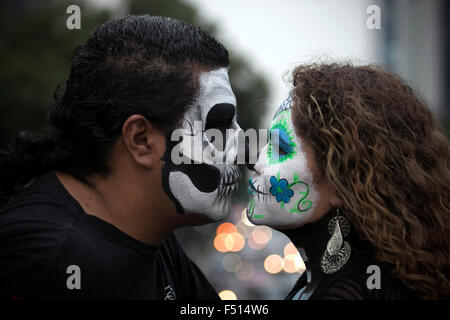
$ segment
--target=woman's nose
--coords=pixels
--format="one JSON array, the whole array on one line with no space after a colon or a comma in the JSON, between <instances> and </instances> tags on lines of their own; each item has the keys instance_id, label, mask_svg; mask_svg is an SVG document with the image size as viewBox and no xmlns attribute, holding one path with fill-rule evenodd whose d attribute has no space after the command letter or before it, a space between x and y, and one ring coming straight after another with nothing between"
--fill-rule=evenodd
<instances>
[{"instance_id":1,"label":"woman's nose","mask_svg":"<svg viewBox=\"0 0 450 320\"><path fill-rule=\"evenodd\" d=\"M263 175L264 169L264 165L259 162L257 163L253 166L253 169L257 174L262 175Z\"/></svg>"}]
</instances>

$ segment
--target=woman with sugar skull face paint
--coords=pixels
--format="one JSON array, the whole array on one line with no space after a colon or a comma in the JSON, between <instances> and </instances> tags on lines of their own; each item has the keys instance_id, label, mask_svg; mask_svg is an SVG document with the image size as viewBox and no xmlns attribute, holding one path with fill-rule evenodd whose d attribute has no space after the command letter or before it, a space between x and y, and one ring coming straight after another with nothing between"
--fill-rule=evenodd
<instances>
[{"instance_id":1,"label":"woman with sugar skull face paint","mask_svg":"<svg viewBox=\"0 0 450 320\"><path fill-rule=\"evenodd\" d=\"M450 197L449 148L448 142L427 107L402 80L374 67L354 67L349 64L299 66L293 71L294 87L289 98L285 100L275 113L270 127L269 142L262 150L254 168L255 174L249 179L247 216L252 223L269 225L285 233L299 249L307 269L287 297L294 300L321 299L408 299L449 297L449 283L446 271L449 267L449 208L445 204Z\"/></svg>"}]
</instances>

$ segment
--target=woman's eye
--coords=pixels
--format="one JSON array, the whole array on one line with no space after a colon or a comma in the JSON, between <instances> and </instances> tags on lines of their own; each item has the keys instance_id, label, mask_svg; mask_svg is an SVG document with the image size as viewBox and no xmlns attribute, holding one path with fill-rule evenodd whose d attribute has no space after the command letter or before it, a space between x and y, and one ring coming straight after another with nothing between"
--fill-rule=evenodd
<instances>
[{"instance_id":1,"label":"woman's eye","mask_svg":"<svg viewBox=\"0 0 450 320\"><path fill-rule=\"evenodd\" d=\"M288 151L284 151L286 150L284 149L281 147L280 146L279 151L280 155L283 155L288 154Z\"/></svg>"},{"instance_id":2,"label":"woman's eye","mask_svg":"<svg viewBox=\"0 0 450 320\"><path fill-rule=\"evenodd\" d=\"M273 149L278 150L281 155L290 153L293 149L290 137L289 136L284 130L280 129L273 129L275 130L271 130L270 139L270 141L272 144Z\"/></svg>"},{"instance_id":3,"label":"woman's eye","mask_svg":"<svg viewBox=\"0 0 450 320\"><path fill-rule=\"evenodd\" d=\"M293 136L292 131L284 120L281 119L273 125L269 133L269 142L268 151L269 163L272 164L282 162L288 159L292 159L295 153L294 147L296 146Z\"/></svg>"}]
</instances>

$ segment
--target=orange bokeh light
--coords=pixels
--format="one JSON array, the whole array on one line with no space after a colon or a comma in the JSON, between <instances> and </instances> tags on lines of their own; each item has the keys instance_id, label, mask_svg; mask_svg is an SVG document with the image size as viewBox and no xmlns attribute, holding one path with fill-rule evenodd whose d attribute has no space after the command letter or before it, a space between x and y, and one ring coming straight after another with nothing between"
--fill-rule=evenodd
<instances>
[{"instance_id":1,"label":"orange bokeh light","mask_svg":"<svg viewBox=\"0 0 450 320\"><path fill-rule=\"evenodd\" d=\"M298 252L295 254L289 254L284 257L283 262L283 270L288 273L295 273L293 272L303 273L306 268L302 259L301 258L300 254Z\"/></svg>"},{"instance_id":2,"label":"orange bokeh light","mask_svg":"<svg viewBox=\"0 0 450 320\"><path fill-rule=\"evenodd\" d=\"M219 298L220 296L221 300L237 300L237 295L231 290L224 290L219 293Z\"/></svg>"},{"instance_id":3,"label":"orange bokeh light","mask_svg":"<svg viewBox=\"0 0 450 320\"><path fill-rule=\"evenodd\" d=\"M231 237L233 239L231 249L230 247L230 251L235 252L237 252L243 249L245 245L245 239L242 234L238 233L239 232L235 232L229 235L229 237Z\"/></svg>"},{"instance_id":4,"label":"orange bokeh light","mask_svg":"<svg viewBox=\"0 0 450 320\"><path fill-rule=\"evenodd\" d=\"M268 236L263 231L259 230L254 230L256 231L252 232L252 237L255 242L262 245L267 243L268 241Z\"/></svg>"},{"instance_id":5,"label":"orange bokeh light","mask_svg":"<svg viewBox=\"0 0 450 320\"><path fill-rule=\"evenodd\" d=\"M226 233L226 234L230 234L238 231L234 224L227 222L223 222L225 223L220 224L216 231L217 234Z\"/></svg>"},{"instance_id":6,"label":"orange bokeh light","mask_svg":"<svg viewBox=\"0 0 450 320\"><path fill-rule=\"evenodd\" d=\"M273 254L267 257L264 262L264 267L267 272L273 274L279 273L283 268L283 260L279 255Z\"/></svg>"},{"instance_id":7,"label":"orange bokeh light","mask_svg":"<svg viewBox=\"0 0 450 320\"><path fill-rule=\"evenodd\" d=\"M289 242L284 248L284 255L287 256L291 254L297 254L298 252L297 248L296 248L292 242Z\"/></svg>"},{"instance_id":8,"label":"orange bokeh light","mask_svg":"<svg viewBox=\"0 0 450 320\"><path fill-rule=\"evenodd\" d=\"M288 273L293 273L297 271L296 260L296 256L292 254L288 254L283 260L283 270Z\"/></svg>"},{"instance_id":9,"label":"orange bokeh light","mask_svg":"<svg viewBox=\"0 0 450 320\"><path fill-rule=\"evenodd\" d=\"M214 240L214 248L220 252L227 252L228 250L225 243L226 243L226 239L228 235L228 234L224 233L221 233L217 235Z\"/></svg>"},{"instance_id":10,"label":"orange bokeh light","mask_svg":"<svg viewBox=\"0 0 450 320\"><path fill-rule=\"evenodd\" d=\"M260 250L264 248L266 244L267 243L262 244L258 243L254 240L253 236L250 236L248 239L248 243L249 247L253 249L254 250Z\"/></svg>"},{"instance_id":11,"label":"orange bokeh light","mask_svg":"<svg viewBox=\"0 0 450 320\"><path fill-rule=\"evenodd\" d=\"M220 252L237 252L241 250L242 250L245 245L245 239L242 234L241 235L239 232L235 232L231 233L218 233L214 240L214 247Z\"/></svg>"},{"instance_id":12,"label":"orange bokeh light","mask_svg":"<svg viewBox=\"0 0 450 320\"><path fill-rule=\"evenodd\" d=\"M272 233L271 229L265 226L258 226L253 229L248 239L248 243L251 248L255 250L259 250L265 247L272 237Z\"/></svg>"}]
</instances>

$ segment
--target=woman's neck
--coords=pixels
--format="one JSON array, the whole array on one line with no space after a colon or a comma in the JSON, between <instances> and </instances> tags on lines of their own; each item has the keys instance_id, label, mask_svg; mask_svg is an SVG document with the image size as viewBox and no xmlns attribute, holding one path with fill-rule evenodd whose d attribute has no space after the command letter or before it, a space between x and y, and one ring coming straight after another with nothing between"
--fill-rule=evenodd
<instances>
[{"instance_id":1,"label":"woman's neck","mask_svg":"<svg viewBox=\"0 0 450 320\"><path fill-rule=\"evenodd\" d=\"M288 236L293 243L299 250L305 263L306 269L309 272L313 274L320 271L320 261L323 253L326 249L327 243L331 236L328 231L328 224L332 214L327 214L319 220L313 223L308 224L296 229L286 230L281 231Z\"/></svg>"}]
</instances>

